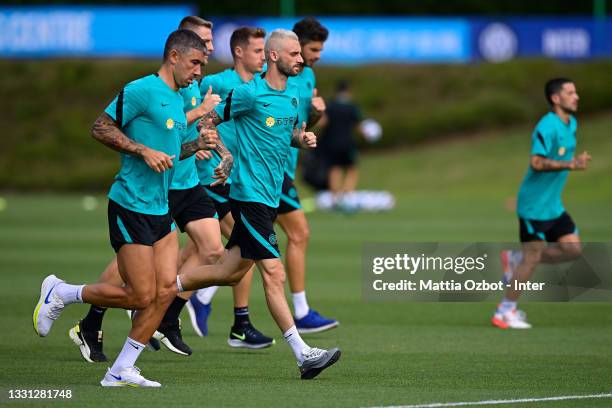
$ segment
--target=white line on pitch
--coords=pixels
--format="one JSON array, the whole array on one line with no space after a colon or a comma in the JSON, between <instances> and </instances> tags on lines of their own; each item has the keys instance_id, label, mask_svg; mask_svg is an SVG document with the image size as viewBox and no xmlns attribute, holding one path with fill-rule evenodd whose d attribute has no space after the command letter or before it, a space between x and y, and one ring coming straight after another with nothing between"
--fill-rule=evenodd
<instances>
[{"instance_id":1,"label":"white line on pitch","mask_svg":"<svg viewBox=\"0 0 612 408\"><path fill-rule=\"evenodd\" d=\"M375 407L371 408L431 408L454 407L466 406L489 405L512 404L540 402L552 401L575 400L587 399L608 398L612 398L612 393L605 393L603 394L579 395L536 398L511 399L509 400L489 400L465 402L447 402L410 405Z\"/></svg>"}]
</instances>

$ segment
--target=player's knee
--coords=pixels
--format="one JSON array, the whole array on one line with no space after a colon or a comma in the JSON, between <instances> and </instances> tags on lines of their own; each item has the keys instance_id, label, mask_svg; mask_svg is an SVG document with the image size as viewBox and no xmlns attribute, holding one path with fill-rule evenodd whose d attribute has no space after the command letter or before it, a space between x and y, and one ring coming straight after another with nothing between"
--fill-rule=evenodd
<instances>
[{"instance_id":1,"label":"player's knee","mask_svg":"<svg viewBox=\"0 0 612 408\"><path fill-rule=\"evenodd\" d=\"M581 256L582 254L582 248L580 244L581 243L572 243L570 244L564 244L562 247L563 252L570 258L577 258Z\"/></svg>"},{"instance_id":2,"label":"player's knee","mask_svg":"<svg viewBox=\"0 0 612 408\"><path fill-rule=\"evenodd\" d=\"M209 248L200 250L198 255L200 260L201 264L205 265L209 265L214 264L223 256L224 252L224 248L222 244Z\"/></svg>"},{"instance_id":3,"label":"player's knee","mask_svg":"<svg viewBox=\"0 0 612 408\"><path fill-rule=\"evenodd\" d=\"M304 225L297 228L293 231L287 235L289 240L295 245L300 246L304 246L308 243L310 236L310 231L308 225Z\"/></svg>"},{"instance_id":4,"label":"player's knee","mask_svg":"<svg viewBox=\"0 0 612 408\"><path fill-rule=\"evenodd\" d=\"M156 298L155 300L157 304L168 304L172 302L172 301L176 296L176 291L174 290L173 289L171 285L166 285L168 286L161 287L157 289L156 294Z\"/></svg>"},{"instance_id":5,"label":"player's knee","mask_svg":"<svg viewBox=\"0 0 612 408\"><path fill-rule=\"evenodd\" d=\"M263 274L262 274L265 286L275 286L284 287L286 276L285 271L280 261L272 265L267 266Z\"/></svg>"},{"instance_id":6,"label":"player's knee","mask_svg":"<svg viewBox=\"0 0 612 408\"><path fill-rule=\"evenodd\" d=\"M154 298L152 294L145 292L141 293L133 293L128 299L128 308L132 310L139 310L147 308L150 305Z\"/></svg>"},{"instance_id":7,"label":"player's knee","mask_svg":"<svg viewBox=\"0 0 612 408\"><path fill-rule=\"evenodd\" d=\"M542 254L543 251L539 250L528 250L530 251L525 251L523 255L524 257L523 263L524 262L529 265L535 265L541 262Z\"/></svg>"}]
</instances>

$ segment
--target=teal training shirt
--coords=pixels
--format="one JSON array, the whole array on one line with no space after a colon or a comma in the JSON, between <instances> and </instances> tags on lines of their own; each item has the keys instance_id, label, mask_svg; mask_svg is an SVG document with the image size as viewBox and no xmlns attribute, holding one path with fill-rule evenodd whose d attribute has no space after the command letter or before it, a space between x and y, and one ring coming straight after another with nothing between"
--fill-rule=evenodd
<instances>
[{"instance_id":1,"label":"teal training shirt","mask_svg":"<svg viewBox=\"0 0 612 408\"><path fill-rule=\"evenodd\" d=\"M308 122L308 119L310 112L314 88L316 87L316 80L314 72L311 67L304 66L303 70L295 77L289 77L288 82L297 85L300 95L299 108L299 125L300 127L302 122ZM292 180L295 179L295 172L297 168L299 149L291 147L289 153L288 159L285 166L285 172L289 175Z\"/></svg>"},{"instance_id":2,"label":"teal training shirt","mask_svg":"<svg viewBox=\"0 0 612 408\"><path fill-rule=\"evenodd\" d=\"M199 179L196 167L196 156L193 155L188 158L176 162L174 174L170 188L172 190L181 190L193 188L199 184ZM197 81L193 81L188 87L182 88L179 91L183 99L184 107L183 107L185 114L201 104L202 100L198 83ZM197 126L198 120L187 126L184 142L189 142L195 140L198 136Z\"/></svg>"},{"instance_id":3,"label":"teal training shirt","mask_svg":"<svg viewBox=\"0 0 612 408\"><path fill-rule=\"evenodd\" d=\"M110 115L129 138L152 149L176 156L173 162L176 167L186 129L186 118L183 109L183 97L172 89L157 75L153 74L134 81L125 86L104 112ZM160 173L156 172L149 167L142 158L121 153L121 167L109 192L108 197L123 207L136 212L153 215L163 215L168 213L168 193L175 167Z\"/></svg>"},{"instance_id":4,"label":"teal training shirt","mask_svg":"<svg viewBox=\"0 0 612 408\"><path fill-rule=\"evenodd\" d=\"M237 136L237 145L233 173L233 182L230 192L230 197L235 200L261 203L271 207L278 207L283 179L284 168L290 146L293 130L298 120L299 92L297 87L288 83L286 89L282 91L272 89L263 76L256 76L252 81L234 88L223 103L217 106L216 112L224 120L234 119Z\"/></svg>"},{"instance_id":5,"label":"teal training shirt","mask_svg":"<svg viewBox=\"0 0 612 408\"><path fill-rule=\"evenodd\" d=\"M242 79L234 69L230 68L216 74L204 77L200 85L200 91L203 96L206 93L211 85L214 94L218 94L224 102L231 90L244 83ZM216 181L213 177L215 169L222 160L217 153L213 151L213 157L209 160L198 160L197 163L198 176L202 185L209 185ZM236 130L233 120L219 124L217 128L220 137L223 143L230 152L235 156L236 146ZM225 183L231 183L231 177Z\"/></svg>"},{"instance_id":6,"label":"teal training shirt","mask_svg":"<svg viewBox=\"0 0 612 408\"><path fill-rule=\"evenodd\" d=\"M555 171L534 171L530 166L519 190L517 208L518 216L524 219L543 221L555 219L562 215L565 210L560 196L566 183L569 170ZM538 123L532 135L531 155L539 155L551 160L564 161L572 161L576 146L577 121L572 115L567 125L554 112L548 112Z\"/></svg>"}]
</instances>

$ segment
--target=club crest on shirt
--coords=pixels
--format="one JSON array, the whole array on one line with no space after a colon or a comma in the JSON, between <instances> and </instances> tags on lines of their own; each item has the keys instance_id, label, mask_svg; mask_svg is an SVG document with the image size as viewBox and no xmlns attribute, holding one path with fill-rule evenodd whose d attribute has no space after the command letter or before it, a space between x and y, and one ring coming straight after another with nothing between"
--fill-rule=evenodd
<instances>
[{"instance_id":1,"label":"club crest on shirt","mask_svg":"<svg viewBox=\"0 0 612 408\"><path fill-rule=\"evenodd\" d=\"M565 154L566 150L566 148L564 147L560 147L558 150L558 154L559 156L563 156Z\"/></svg>"},{"instance_id":2,"label":"club crest on shirt","mask_svg":"<svg viewBox=\"0 0 612 408\"><path fill-rule=\"evenodd\" d=\"M267 127L273 127L275 123L275 119L271 116L266 118L266 122L265 123Z\"/></svg>"},{"instance_id":3,"label":"club crest on shirt","mask_svg":"<svg viewBox=\"0 0 612 408\"><path fill-rule=\"evenodd\" d=\"M292 98L291 102L294 107L297 107L298 103L297 99L295 97L293 98Z\"/></svg>"},{"instance_id":4,"label":"club crest on shirt","mask_svg":"<svg viewBox=\"0 0 612 408\"><path fill-rule=\"evenodd\" d=\"M167 129L173 129L174 127L174 123L173 119L169 118L168 118L166 122L166 125Z\"/></svg>"}]
</instances>

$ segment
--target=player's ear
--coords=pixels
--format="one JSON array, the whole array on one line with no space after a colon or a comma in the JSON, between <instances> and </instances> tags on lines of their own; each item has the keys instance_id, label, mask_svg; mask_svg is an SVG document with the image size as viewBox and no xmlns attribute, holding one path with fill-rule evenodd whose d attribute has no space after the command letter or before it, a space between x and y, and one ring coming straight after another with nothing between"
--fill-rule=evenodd
<instances>
[{"instance_id":1,"label":"player's ear","mask_svg":"<svg viewBox=\"0 0 612 408\"><path fill-rule=\"evenodd\" d=\"M242 58L243 54L243 50L240 46L236 46L234 49L234 53L236 57L238 57Z\"/></svg>"},{"instance_id":2,"label":"player's ear","mask_svg":"<svg viewBox=\"0 0 612 408\"><path fill-rule=\"evenodd\" d=\"M278 61L278 56L279 58L278 52L275 50L270 50L269 56L270 54L270 59L274 62Z\"/></svg>"},{"instance_id":3,"label":"player's ear","mask_svg":"<svg viewBox=\"0 0 612 408\"><path fill-rule=\"evenodd\" d=\"M180 54L179 50L175 49L172 49L169 54L168 60L172 65L176 65L178 62L180 55Z\"/></svg>"},{"instance_id":4,"label":"player's ear","mask_svg":"<svg viewBox=\"0 0 612 408\"><path fill-rule=\"evenodd\" d=\"M553 93L551 96L551 101L556 105L560 103L560 94L558 93Z\"/></svg>"}]
</instances>

